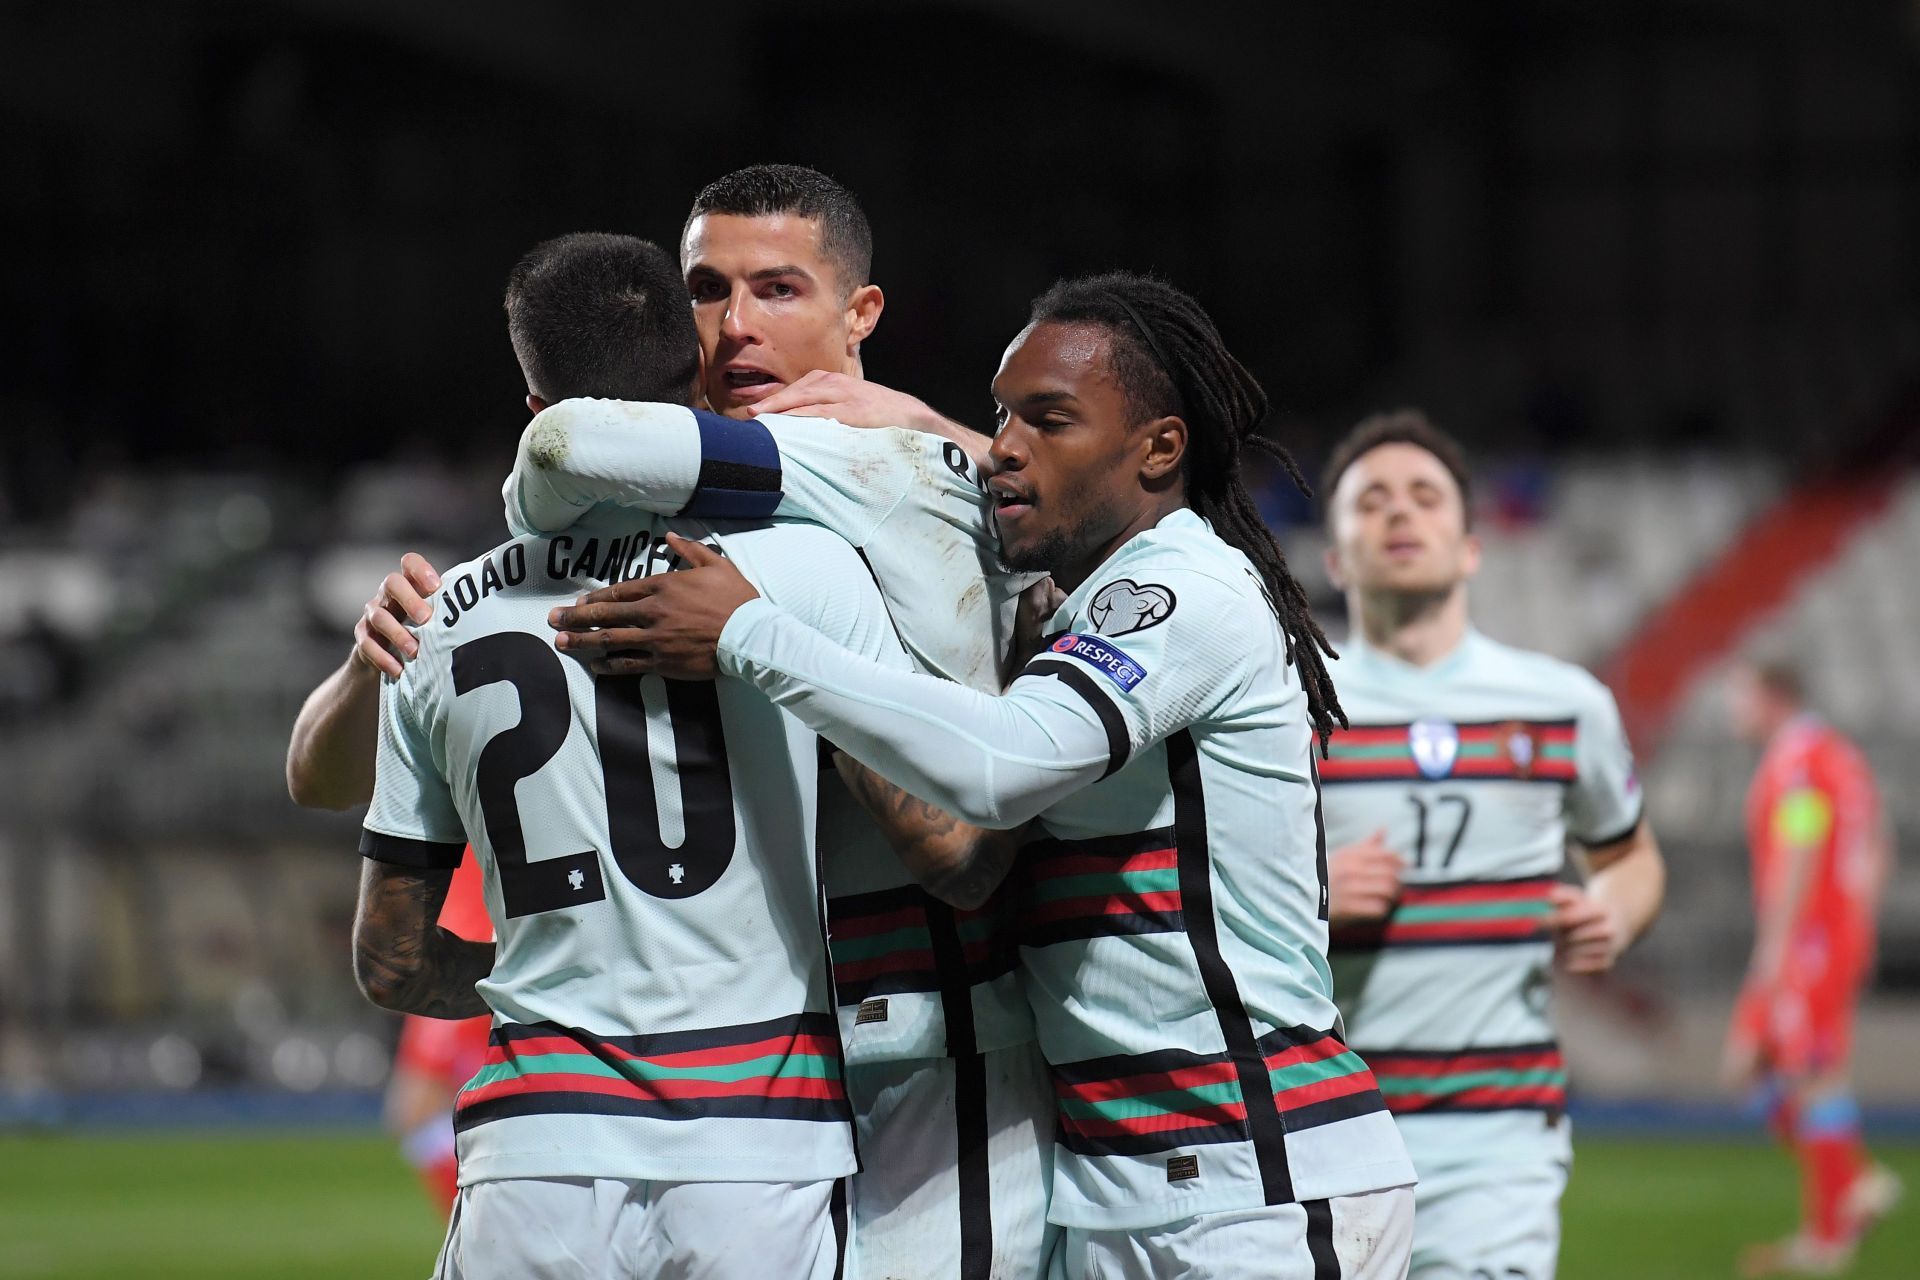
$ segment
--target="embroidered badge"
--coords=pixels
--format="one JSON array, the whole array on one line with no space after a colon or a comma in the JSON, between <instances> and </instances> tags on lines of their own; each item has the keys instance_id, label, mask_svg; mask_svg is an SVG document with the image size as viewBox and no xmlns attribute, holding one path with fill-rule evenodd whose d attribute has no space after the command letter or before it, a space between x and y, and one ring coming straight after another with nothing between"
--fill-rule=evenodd
<instances>
[{"instance_id":1,"label":"embroidered badge","mask_svg":"<svg viewBox=\"0 0 1920 1280\"><path fill-rule=\"evenodd\" d=\"M1531 726L1518 722L1512 722L1502 726L1500 733L1501 748L1517 776L1524 779L1531 777L1537 753L1537 743Z\"/></svg>"},{"instance_id":2,"label":"embroidered badge","mask_svg":"<svg viewBox=\"0 0 1920 1280\"><path fill-rule=\"evenodd\" d=\"M1051 652L1075 658L1099 670L1125 692L1130 692L1147 677L1147 671L1123 651L1100 636L1070 632L1060 636L1051 645Z\"/></svg>"},{"instance_id":3,"label":"embroidered badge","mask_svg":"<svg viewBox=\"0 0 1920 1280\"><path fill-rule=\"evenodd\" d=\"M1458 728L1450 722L1436 719L1421 719L1409 725L1409 743L1415 763L1424 777L1435 780L1448 777L1458 756L1459 746Z\"/></svg>"},{"instance_id":4,"label":"embroidered badge","mask_svg":"<svg viewBox=\"0 0 1920 1280\"><path fill-rule=\"evenodd\" d=\"M1096 629L1105 636L1118 637L1162 623L1174 610L1177 598L1168 587L1152 583L1141 584L1121 578L1101 589L1093 598L1088 607L1089 617Z\"/></svg>"}]
</instances>

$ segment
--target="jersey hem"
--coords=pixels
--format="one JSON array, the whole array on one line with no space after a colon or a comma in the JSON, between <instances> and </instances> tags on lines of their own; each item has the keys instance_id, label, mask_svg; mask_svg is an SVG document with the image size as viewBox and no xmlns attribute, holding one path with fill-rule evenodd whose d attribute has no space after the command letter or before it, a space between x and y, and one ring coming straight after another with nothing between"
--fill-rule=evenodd
<instances>
[{"instance_id":1,"label":"jersey hem","mask_svg":"<svg viewBox=\"0 0 1920 1280\"><path fill-rule=\"evenodd\" d=\"M1061 1205L1056 1193L1047 1219L1057 1226L1085 1230L1138 1230L1160 1227L1202 1214L1251 1210L1270 1207L1256 1186L1200 1197L1185 1197L1177 1201L1152 1201L1112 1207L1089 1205ZM1418 1178L1410 1161L1399 1159L1358 1166L1319 1176L1294 1177L1294 1203L1416 1186Z\"/></svg>"},{"instance_id":2,"label":"jersey hem","mask_svg":"<svg viewBox=\"0 0 1920 1280\"><path fill-rule=\"evenodd\" d=\"M858 1167L851 1150L842 1158L825 1164L804 1162L786 1164L728 1159L699 1160L557 1161L547 1154L482 1157L463 1156L460 1161L460 1187L488 1181L559 1178L604 1178L628 1181L681 1182L810 1183L829 1181L852 1175Z\"/></svg>"}]
</instances>

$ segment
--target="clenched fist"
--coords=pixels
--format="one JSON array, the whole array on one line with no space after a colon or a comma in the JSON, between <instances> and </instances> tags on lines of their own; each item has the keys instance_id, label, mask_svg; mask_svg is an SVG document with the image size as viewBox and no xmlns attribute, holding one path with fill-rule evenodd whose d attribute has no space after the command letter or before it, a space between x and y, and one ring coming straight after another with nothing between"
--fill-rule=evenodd
<instances>
[{"instance_id":1,"label":"clenched fist","mask_svg":"<svg viewBox=\"0 0 1920 1280\"><path fill-rule=\"evenodd\" d=\"M1382 920L1391 912L1399 893L1404 861L1385 842L1385 831L1375 831L1365 840L1336 849L1329 854L1329 903L1330 925L1334 927Z\"/></svg>"}]
</instances>

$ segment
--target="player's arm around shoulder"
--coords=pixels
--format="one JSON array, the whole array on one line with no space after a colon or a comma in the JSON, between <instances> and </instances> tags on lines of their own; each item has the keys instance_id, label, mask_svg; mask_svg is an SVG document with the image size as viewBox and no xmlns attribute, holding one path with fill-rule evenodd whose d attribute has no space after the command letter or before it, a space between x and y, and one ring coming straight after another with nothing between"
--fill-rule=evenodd
<instances>
[{"instance_id":1,"label":"player's arm around shoulder","mask_svg":"<svg viewBox=\"0 0 1920 1280\"><path fill-rule=\"evenodd\" d=\"M843 783L873 818L907 870L928 893L963 911L982 907L1006 877L1035 823L1004 830L979 827L915 796L843 752L835 752L834 763Z\"/></svg>"},{"instance_id":2,"label":"player's arm around shoulder","mask_svg":"<svg viewBox=\"0 0 1920 1280\"><path fill-rule=\"evenodd\" d=\"M301 807L340 810L366 803L373 793L381 676L398 678L419 652L419 643L409 625L424 625L432 618L431 594L439 589L441 580L431 564L417 553L406 553L398 570L389 574L365 606L354 630L355 644L346 661L317 686L304 702L290 734L285 773L290 797Z\"/></svg>"},{"instance_id":3,"label":"player's arm around shoulder","mask_svg":"<svg viewBox=\"0 0 1920 1280\"><path fill-rule=\"evenodd\" d=\"M859 429L896 428L938 436L955 444L978 467L987 467L987 438L937 412L920 399L877 383L840 373L816 369L755 405L756 416L775 414L830 418Z\"/></svg>"},{"instance_id":4,"label":"player's arm around shoulder","mask_svg":"<svg viewBox=\"0 0 1920 1280\"><path fill-rule=\"evenodd\" d=\"M973 826L934 805L919 799L843 753L835 752L836 768L843 782L874 818L907 868L930 893L966 910L981 905L1007 874L1020 843L1019 831L995 831ZM794 528L781 537L779 557L757 583L765 598L849 651L896 670L912 669L870 574L846 542L818 530Z\"/></svg>"},{"instance_id":5,"label":"player's arm around shoulder","mask_svg":"<svg viewBox=\"0 0 1920 1280\"><path fill-rule=\"evenodd\" d=\"M1570 833L1584 845L1590 874L1585 886L1560 885L1555 891L1553 926L1559 963L1571 973L1598 973L1610 970L1621 954L1650 928L1663 903L1666 875L1664 857L1646 816L1637 772L1615 700L1603 684L1582 672L1577 677L1583 698L1576 724L1576 779L1569 796Z\"/></svg>"}]
</instances>

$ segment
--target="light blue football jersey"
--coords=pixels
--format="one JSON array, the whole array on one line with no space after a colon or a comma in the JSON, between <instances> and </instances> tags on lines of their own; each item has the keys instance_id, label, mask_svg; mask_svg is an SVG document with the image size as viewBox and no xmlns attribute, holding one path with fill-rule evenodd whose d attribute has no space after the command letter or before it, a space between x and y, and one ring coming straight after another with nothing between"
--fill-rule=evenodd
<instances>
[{"instance_id":1,"label":"light blue football jersey","mask_svg":"<svg viewBox=\"0 0 1920 1280\"><path fill-rule=\"evenodd\" d=\"M1048 838L1023 852L1022 948L1043 1049L1054 1070L1060 1119L1053 1217L1063 1225L1094 1228L1155 1225L1195 1214L1358 1193L1411 1182L1414 1176L1366 1064L1340 1041L1327 963L1323 850L1307 699L1285 654L1285 640L1250 562L1185 509L1131 540L1069 597L1052 622L1063 634L1027 668L1022 679L1085 671L1124 724L1126 763L1106 778L1049 807L1041 819Z\"/></svg>"},{"instance_id":2,"label":"light blue football jersey","mask_svg":"<svg viewBox=\"0 0 1920 1280\"><path fill-rule=\"evenodd\" d=\"M1351 1042L1370 1063L1422 1171L1467 1161L1564 1159L1570 1147L1564 1114L1567 1080L1550 1013L1553 952L1548 895L1562 871L1567 837L1595 846L1627 837L1639 823L1641 802L1633 761L1615 704L1606 688L1581 668L1469 633L1454 653L1423 669L1352 640L1332 673L1351 727L1335 734L1322 774L1328 842L1336 848L1380 832L1405 862L1402 894L1386 922L1339 931L1332 954L1336 990Z\"/></svg>"},{"instance_id":3,"label":"light blue football jersey","mask_svg":"<svg viewBox=\"0 0 1920 1280\"><path fill-rule=\"evenodd\" d=\"M383 692L377 780L361 848L380 861L451 868L469 839L480 861L499 951L492 973L478 988L496 1018L487 1063L460 1094L455 1111L462 1181L563 1176L686 1181L812 1181L850 1174L854 1158L821 914L814 843L818 739L748 684L595 676L555 649L547 614L587 589L679 566L663 540L668 530L718 546L761 590L860 652L900 669L908 666L868 573L845 541L812 527L763 528L606 510L553 537L520 537L446 572L416 658Z\"/></svg>"},{"instance_id":4,"label":"light blue football jersey","mask_svg":"<svg viewBox=\"0 0 1920 1280\"><path fill-rule=\"evenodd\" d=\"M1053 621L1060 630L1000 699L858 662L772 607L753 602L735 614L720 640L721 669L741 674L892 780L978 823L1011 827L1038 813L1045 834L1019 860L1020 941L1040 1039L1054 1077L1059 1123L1051 1218L1066 1227L1138 1229L1201 1214L1358 1193L1411 1183L1414 1171L1370 1073L1339 1037L1326 952L1324 857L1306 698L1285 655L1285 639L1250 563L1191 511L1177 511L1129 541L1070 595Z\"/></svg>"},{"instance_id":5,"label":"light blue football jersey","mask_svg":"<svg viewBox=\"0 0 1920 1280\"><path fill-rule=\"evenodd\" d=\"M605 502L670 514L767 517L818 524L852 543L872 571L903 643L921 671L994 693L1002 688L1019 592L1037 576L1003 571L980 478L963 450L938 436L901 429L857 429L826 419L772 415L746 422L668 404L579 399L552 405L530 423L503 493L509 527L520 533L562 528ZM999 899L976 911L959 911L926 894L908 874L865 811L834 778L821 789L820 839L826 872L836 985L848 1060L853 1063L911 1060L1003 1048L1033 1040L1031 1015L1017 974L1017 950L1006 903Z\"/></svg>"}]
</instances>

